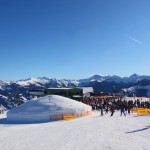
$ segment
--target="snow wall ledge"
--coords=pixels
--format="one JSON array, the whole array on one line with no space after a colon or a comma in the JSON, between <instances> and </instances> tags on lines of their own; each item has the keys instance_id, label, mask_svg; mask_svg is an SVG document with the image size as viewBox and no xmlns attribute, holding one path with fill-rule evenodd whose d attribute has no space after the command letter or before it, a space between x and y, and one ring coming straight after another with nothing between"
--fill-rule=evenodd
<instances>
[{"instance_id":1,"label":"snow wall ledge","mask_svg":"<svg viewBox=\"0 0 150 150\"><path fill-rule=\"evenodd\" d=\"M48 122L58 120L69 120L74 119L80 117L87 116L92 114L92 110L91 106L85 104L68 98L56 95L50 95L36 99L33 99L15 108L14 108L7 112L7 120L12 122L16 122L20 123L20 122L24 123L41 122Z\"/></svg>"}]
</instances>

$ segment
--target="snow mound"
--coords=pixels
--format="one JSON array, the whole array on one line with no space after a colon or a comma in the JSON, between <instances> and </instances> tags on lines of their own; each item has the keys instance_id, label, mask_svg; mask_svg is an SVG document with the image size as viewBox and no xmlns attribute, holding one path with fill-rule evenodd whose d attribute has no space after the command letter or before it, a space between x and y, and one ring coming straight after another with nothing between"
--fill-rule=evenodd
<instances>
[{"instance_id":1,"label":"snow mound","mask_svg":"<svg viewBox=\"0 0 150 150\"><path fill-rule=\"evenodd\" d=\"M61 116L65 114L78 114L84 112L90 112L92 111L91 106L89 106L80 102L64 97L56 95L49 95L44 97L36 99L33 99L17 107L10 110L7 114L7 119L8 121L23 122L44 122L51 121L52 117L57 115L58 120L62 119Z\"/></svg>"}]
</instances>

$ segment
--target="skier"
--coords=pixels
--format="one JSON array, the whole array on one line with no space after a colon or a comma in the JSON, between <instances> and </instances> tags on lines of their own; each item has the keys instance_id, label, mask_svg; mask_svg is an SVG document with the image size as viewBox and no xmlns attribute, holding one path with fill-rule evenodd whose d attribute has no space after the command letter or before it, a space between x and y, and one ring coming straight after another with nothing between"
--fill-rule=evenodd
<instances>
[{"instance_id":1,"label":"skier","mask_svg":"<svg viewBox=\"0 0 150 150\"><path fill-rule=\"evenodd\" d=\"M121 114L120 115L121 117L123 112L124 116L126 116L125 111L125 109L123 105L120 107Z\"/></svg>"},{"instance_id":2,"label":"skier","mask_svg":"<svg viewBox=\"0 0 150 150\"><path fill-rule=\"evenodd\" d=\"M100 105L101 116L103 116L103 109Z\"/></svg>"},{"instance_id":3,"label":"skier","mask_svg":"<svg viewBox=\"0 0 150 150\"><path fill-rule=\"evenodd\" d=\"M108 104L105 109L105 114L109 113L108 112Z\"/></svg>"},{"instance_id":4,"label":"skier","mask_svg":"<svg viewBox=\"0 0 150 150\"><path fill-rule=\"evenodd\" d=\"M109 116L113 116L113 115L115 111L113 106L111 106L110 109L111 115Z\"/></svg>"},{"instance_id":5,"label":"skier","mask_svg":"<svg viewBox=\"0 0 150 150\"><path fill-rule=\"evenodd\" d=\"M3 107L1 103L0 106L0 114L4 114Z\"/></svg>"},{"instance_id":6,"label":"skier","mask_svg":"<svg viewBox=\"0 0 150 150\"><path fill-rule=\"evenodd\" d=\"M101 116L103 116L103 111L102 102L101 104L100 102L98 107L100 108L98 108L101 113Z\"/></svg>"}]
</instances>

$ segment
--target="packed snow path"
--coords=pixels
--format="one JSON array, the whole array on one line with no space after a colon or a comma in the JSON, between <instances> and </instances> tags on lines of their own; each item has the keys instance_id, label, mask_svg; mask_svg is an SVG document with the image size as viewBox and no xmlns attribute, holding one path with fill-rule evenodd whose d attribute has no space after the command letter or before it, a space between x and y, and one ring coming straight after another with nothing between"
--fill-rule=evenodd
<instances>
[{"instance_id":1,"label":"packed snow path","mask_svg":"<svg viewBox=\"0 0 150 150\"><path fill-rule=\"evenodd\" d=\"M60 121L50 122L38 124L14 124L8 123L6 119L1 116L0 123L0 150L128 150L150 150L150 116L139 116L132 114L125 117L123 116L120 117L120 112L115 112L114 116L110 118L110 114L105 115L102 117L100 116L100 112L94 112L92 116L84 117L69 121Z\"/></svg>"}]
</instances>

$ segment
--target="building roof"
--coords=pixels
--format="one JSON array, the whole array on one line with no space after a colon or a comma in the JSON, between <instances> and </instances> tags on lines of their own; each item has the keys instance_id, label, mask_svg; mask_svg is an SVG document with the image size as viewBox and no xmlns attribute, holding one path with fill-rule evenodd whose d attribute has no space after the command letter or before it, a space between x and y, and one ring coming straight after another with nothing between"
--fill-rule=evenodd
<instances>
[{"instance_id":1,"label":"building roof","mask_svg":"<svg viewBox=\"0 0 150 150\"><path fill-rule=\"evenodd\" d=\"M75 88L46 88L49 89L55 89L53 90L57 89L61 89L59 90L63 89L64 90L73 89Z\"/></svg>"}]
</instances>

